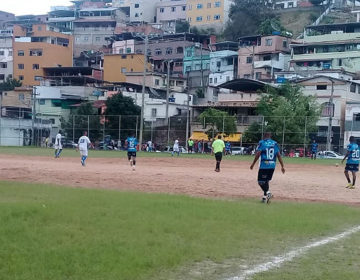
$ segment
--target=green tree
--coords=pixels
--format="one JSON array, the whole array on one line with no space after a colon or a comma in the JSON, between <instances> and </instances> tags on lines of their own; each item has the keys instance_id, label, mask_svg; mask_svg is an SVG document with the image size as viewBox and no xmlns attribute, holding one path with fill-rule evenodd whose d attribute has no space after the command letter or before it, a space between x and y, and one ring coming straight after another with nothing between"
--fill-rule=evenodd
<instances>
[{"instance_id":1,"label":"green tree","mask_svg":"<svg viewBox=\"0 0 360 280\"><path fill-rule=\"evenodd\" d=\"M261 23L267 19L274 18L274 11L272 8L273 5L271 0L235 0L233 5L231 6L229 14L229 21L224 31L224 37L229 40L237 40L239 37L257 34L259 33L259 27Z\"/></svg>"},{"instance_id":2,"label":"green tree","mask_svg":"<svg viewBox=\"0 0 360 280\"><path fill-rule=\"evenodd\" d=\"M207 128L206 133L209 139L214 138L218 133L223 133L227 135L233 134L237 132L236 120L236 116L230 116L227 112L219 110L212 108L210 108L201 113L199 117L199 121Z\"/></svg>"},{"instance_id":3,"label":"green tree","mask_svg":"<svg viewBox=\"0 0 360 280\"><path fill-rule=\"evenodd\" d=\"M316 6L320 5L325 1L323 0L310 0L309 2Z\"/></svg>"},{"instance_id":4,"label":"green tree","mask_svg":"<svg viewBox=\"0 0 360 280\"><path fill-rule=\"evenodd\" d=\"M264 20L261 22L258 30L261 35L270 35L275 31L276 31L280 32L283 36L287 36L292 35L292 33L288 31L282 26L281 22L278 17L277 19L276 17L274 18L268 18Z\"/></svg>"},{"instance_id":5,"label":"green tree","mask_svg":"<svg viewBox=\"0 0 360 280\"><path fill-rule=\"evenodd\" d=\"M176 33L185 33L189 32L190 25L188 21L182 20L183 21L177 20L176 23Z\"/></svg>"},{"instance_id":6,"label":"green tree","mask_svg":"<svg viewBox=\"0 0 360 280\"><path fill-rule=\"evenodd\" d=\"M272 132L274 139L279 142L282 142L283 131L285 136L284 141L287 144L299 144L304 143L304 138L308 135L304 135L306 126L306 131L311 132L316 130L316 123L320 116L320 107L316 102L316 98L313 96L306 96L303 94L300 86L294 85L286 84L277 89L268 87L267 93L263 95L258 104L257 109L257 113L262 116L264 121L260 123L254 123L245 131L244 141L248 143L257 143L261 138L262 132L268 131Z\"/></svg>"},{"instance_id":7,"label":"green tree","mask_svg":"<svg viewBox=\"0 0 360 280\"><path fill-rule=\"evenodd\" d=\"M97 112L93 107L92 102L88 102L80 105L75 112L71 113L68 119L61 118L61 126L65 133L68 139L75 139L75 142L81 137L84 131L89 131L89 136L92 141L99 140L100 136L102 135L101 130L102 126L101 124L100 117Z\"/></svg>"},{"instance_id":8,"label":"green tree","mask_svg":"<svg viewBox=\"0 0 360 280\"><path fill-rule=\"evenodd\" d=\"M111 135L114 138L119 138L119 127L120 129L120 136L122 140L126 138L135 132L136 128L139 123L140 119L141 108L135 104L133 99L130 97L124 97L122 93L119 93L107 99L106 104L106 109L105 113L106 117L106 124L107 134Z\"/></svg>"},{"instance_id":9,"label":"green tree","mask_svg":"<svg viewBox=\"0 0 360 280\"><path fill-rule=\"evenodd\" d=\"M0 91L7 91L14 90L15 87L20 87L22 86L22 82L16 79L11 79L8 77L5 82L1 83L0 84Z\"/></svg>"}]
</instances>

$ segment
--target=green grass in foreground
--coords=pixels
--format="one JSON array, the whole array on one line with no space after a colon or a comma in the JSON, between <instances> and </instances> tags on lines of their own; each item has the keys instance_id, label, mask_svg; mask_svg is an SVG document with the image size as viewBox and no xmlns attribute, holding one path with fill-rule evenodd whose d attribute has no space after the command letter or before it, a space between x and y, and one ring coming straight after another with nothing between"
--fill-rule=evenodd
<instances>
[{"instance_id":1,"label":"green grass in foreground","mask_svg":"<svg viewBox=\"0 0 360 280\"><path fill-rule=\"evenodd\" d=\"M0 154L16 155L29 156L47 156L52 157L54 154L54 149L49 148L49 149L33 147L0 147ZM341 160L323 159L318 159L315 161L308 158L284 158L285 163L298 164L331 165L340 164ZM89 150L89 156L95 158L113 158L126 157L126 152L122 151L115 151L93 150ZM137 152L138 157L171 157L171 154L167 153L157 153ZM192 158L209 159L213 160L214 158L209 154L181 154L180 157L183 158ZM250 162L253 158L253 156L241 156L228 156L224 158L224 160L245 161ZM79 157L79 153L74 149L64 149L61 155L63 157Z\"/></svg>"},{"instance_id":2,"label":"green grass in foreground","mask_svg":"<svg viewBox=\"0 0 360 280\"><path fill-rule=\"evenodd\" d=\"M236 268L241 260L245 263L257 263L264 257L281 253L290 249L307 243L309 239L334 234L359 223L360 209L342 205L329 204L276 202L268 206L260 204L257 200L225 201L158 194L126 193L113 191L66 188L51 186L4 182L0 182L0 280L12 279L37 280L42 279L111 280L128 279L132 280L149 279L218 279L214 273L208 276L189 277L181 276L176 272L197 262L208 260L219 262L236 258ZM346 259L348 251L341 251L338 259ZM306 278L306 272L300 267L295 270Z\"/></svg>"}]
</instances>

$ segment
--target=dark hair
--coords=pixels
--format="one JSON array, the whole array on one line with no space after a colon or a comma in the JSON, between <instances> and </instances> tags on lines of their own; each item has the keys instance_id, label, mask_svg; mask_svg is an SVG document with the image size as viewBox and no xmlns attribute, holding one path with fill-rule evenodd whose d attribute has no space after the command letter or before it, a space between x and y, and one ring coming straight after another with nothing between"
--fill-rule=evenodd
<instances>
[{"instance_id":1,"label":"dark hair","mask_svg":"<svg viewBox=\"0 0 360 280\"><path fill-rule=\"evenodd\" d=\"M355 137L354 136L350 136L349 140L350 142L354 142L355 141Z\"/></svg>"},{"instance_id":2,"label":"dark hair","mask_svg":"<svg viewBox=\"0 0 360 280\"><path fill-rule=\"evenodd\" d=\"M220 135L218 135L218 139L221 139L223 137Z\"/></svg>"},{"instance_id":3,"label":"dark hair","mask_svg":"<svg viewBox=\"0 0 360 280\"><path fill-rule=\"evenodd\" d=\"M264 138L270 138L272 135L272 133L270 132L265 132L264 134Z\"/></svg>"}]
</instances>

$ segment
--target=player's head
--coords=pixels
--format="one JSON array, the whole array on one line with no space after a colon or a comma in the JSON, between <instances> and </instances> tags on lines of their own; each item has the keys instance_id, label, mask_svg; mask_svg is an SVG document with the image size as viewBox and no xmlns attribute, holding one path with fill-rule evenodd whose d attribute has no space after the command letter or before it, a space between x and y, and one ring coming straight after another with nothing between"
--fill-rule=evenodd
<instances>
[{"instance_id":1,"label":"player's head","mask_svg":"<svg viewBox=\"0 0 360 280\"><path fill-rule=\"evenodd\" d=\"M87 136L87 131L84 131L83 134L85 136Z\"/></svg>"},{"instance_id":2,"label":"player's head","mask_svg":"<svg viewBox=\"0 0 360 280\"><path fill-rule=\"evenodd\" d=\"M265 132L264 135L264 139L270 139L272 136L271 132Z\"/></svg>"},{"instance_id":3,"label":"player's head","mask_svg":"<svg viewBox=\"0 0 360 280\"><path fill-rule=\"evenodd\" d=\"M60 130L57 132L60 134L62 134L62 131Z\"/></svg>"},{"instance_id":4,"label":"player's head","mask_svg":"<svg viewBox=\"0 0 360 280\"><path fill-rule=\"evenodd\" d=\"M354 143L355 141L355 137L354 136L350 136L349 141L351 142L349 143Z\"/></svg>"},{"instance_id":5,"label":"player's head","mask_svg":"<svg viewBox=\"0 0 360 280\"><path fill-rule=\"evenodd\" d=\"M313 139L313 143L316 143L316 141L317 140Z\"/></svg>"},{"instance_id":6,"label":"player's head","mask_svg":"<svg viewBox=\"0 0 360 280\"><path fill-rule=\"evenodd\" d=\"M220 135L218 135L218 139L222 139L222 136Z\"/></svg>"}]
</instances>

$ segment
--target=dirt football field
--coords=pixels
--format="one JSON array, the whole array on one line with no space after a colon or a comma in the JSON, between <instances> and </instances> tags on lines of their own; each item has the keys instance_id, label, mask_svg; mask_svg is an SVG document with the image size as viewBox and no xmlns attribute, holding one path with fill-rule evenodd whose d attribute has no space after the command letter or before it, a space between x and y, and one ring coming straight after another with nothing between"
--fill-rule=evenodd
<instances>
[{"instance_id":1,"label":"dirt football field","mask_svg":"<svg viewBox=\"0 0 360 280\"><path fill-rule=\"evenodd\" d=\"M206 197L227 198L255 197L259 199L262 195L260 187L256 184L257 170L250 171L249 167L250 163L245 161L223 160L221 173L214 172L215 162L209 159L173 158L150 158L138 157L136 171L132 171L126 158L88 158L86 167L82 167L79 158L64 157L59 159L55 159L51 157L0 155L0 180L16 181L38 183L46 183L78 187L111 189L150 192L180 194ZM275 173L270 186L275 197L274 202L279 199L307 201L326 201L360 205L360 177L358 183L359 187L354 190L345 189L346 183L343 173L343 166L334 166L287 164L285 175L281 174L279 166Z\"/></svg>"}]
</instances>

